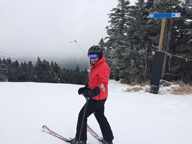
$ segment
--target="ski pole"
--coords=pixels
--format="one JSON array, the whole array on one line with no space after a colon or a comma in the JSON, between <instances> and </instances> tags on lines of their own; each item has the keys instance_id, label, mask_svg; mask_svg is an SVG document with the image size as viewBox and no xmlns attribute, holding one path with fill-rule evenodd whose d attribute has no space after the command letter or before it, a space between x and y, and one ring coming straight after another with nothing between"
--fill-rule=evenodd
<instances>
[{"instance_id":1,"label":"ski pole","mask_svg":"<svg viewBox=\"0 0 192 144\"><path fill-rule=\"evenodd\" d=\"M82 132L84 120L87 107L89 98L86 98L86 102L83 115L81 126L78 140L78 144L80 144L80 140Z\"/></svg>"}]
</instances>

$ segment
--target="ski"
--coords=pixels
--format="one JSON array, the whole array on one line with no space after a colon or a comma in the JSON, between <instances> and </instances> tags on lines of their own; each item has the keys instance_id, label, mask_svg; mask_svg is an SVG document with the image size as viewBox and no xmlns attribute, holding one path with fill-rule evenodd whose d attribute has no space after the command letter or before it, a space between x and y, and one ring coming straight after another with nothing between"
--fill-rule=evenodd
<instances>
[{"instance_id":1,"label":"ski","mask_svg":"<svg viewBox=\"0 0 192 144\"><path fill-rule=\"evenodd\" d=\"M92 130L88 124L87 125L87 131L100 142L103 144L107 143L105 141L105 140Z\"/></svg>"},{"instance_id":2,"label":"ski","mask_svg":"<svg viewBox=\"0 0 192 144\"><path fill-rule=\"evenodd\" d=\"M48 133L64 141L68 143L71 143L71 141L60 135L51 130L45 125L43 125L42 128L43 131Z\"/></svg>"},{"instance_id":3,"label":"ski","mask_svg":"<svg viewBox=\"0 0 192 144\"><path fill-rule=\"evenodd\" d=\"M51 135L52 135L68 143L72 143L70 142L72 141L62 136L51 130L45 125L43 125L42 128L43 131L50 134ZM87 131L100 142L103 144L105 144L105 140L92 130L90 126L87 124Z\"/></svg>"}]
</instances>

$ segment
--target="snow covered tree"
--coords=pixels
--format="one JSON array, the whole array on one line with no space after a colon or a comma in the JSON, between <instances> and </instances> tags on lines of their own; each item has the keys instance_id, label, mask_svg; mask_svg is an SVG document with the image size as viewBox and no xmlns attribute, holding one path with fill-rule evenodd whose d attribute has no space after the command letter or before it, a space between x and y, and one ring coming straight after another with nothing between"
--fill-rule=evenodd
<instances>
[{"instance_id":1,"label":"snow covered tree","mask_svg":"<svg viewBox=\"0 0 192 144\"><path fill-rule=\"evenodd\" d=\"M121 79L125 82L127 83L131 83L135 81L138 83L145 81L146 79L150 77L150 72L152 57L152 52L157 44L153 37L157 35L157 29L155 29L154 23L155 22L148 19L149 11L152 10L150 6L154 5L152 0L148 0L147 3L143 0L138 0L135 4L135 6L133 6L129 7L129 12L128 14L129 18L125 23L126 26L127 24L126 39L126 46L124 50L123 51L121 64L122 64L121 70L119 74Z\"/></svg>"},{"instance_id":2,"label":"snow covered tree","mask_svg":"<svg viewBox=\"0 0 192 144\"><path fill-rule=\"evenodd\" d=\"M165 71L165 75L164 78L170 80L182 80L185 82L192 82L192 71L191 73L192 68L190 66L190 61L186 61L187 58L190 59L192 58L192 48L191 50L192 44L192 2L189 0L179 1L181 0L173 0L175 1L170 1L170 5L172 5L172 11L170 8L170 12L171 11L181 12L181 17L177 19L173 19L171 25L172 33L169 47L165 46L165 51L169 52L177 56L172 58L171 59L170 64L168 60L167 63ZM183 58L178 58L181 57Z\"/></svg>"},{"instance_id":3,"label":"snow covered tree","mask_svg":"<svg viewBox=\"0 0 192 144\"><path fill-rule=\"evenodd\" d=\"M27 63L26 62L22 62L20 66L21 68L21 74L18 78L18 81L28 81L27 72Z\"/></svg>"},{"instance_id":4,"label":"snow covered tree","mask_svg":"<svg viewBox=\"0 0 192 144\"><path fill-rule=\"evenodd\" d=\"M7 80L16 82L20 79L17 79L21 76L22 72L21 74L21 68L17 60L14 62L13 61L11 68L12 66L11 72L9 74L9 79Z\"/></svg>"},{"instance_id":5,"label":"snow covered tree","mask_svg":"<svg viewBox=\"0 0 192 144\"><path fill-rule=\"evenodd\" d=\"M2 61L1 60L0 58L0 82L5 81L9 80L8 79L8 70L6 65L7 64Z\"/></svg>"},{"instance_id":6,"label":"snow covered tree","mask_svg":"<svg viewBox=\"0 0 192 144\"><path fill-rule=\"evenodd\" d=\"M113 8L111 11L113 12L109 14L110 22L109 20L110 25L106 27L108 36L105 39L107 40L106 45L107 49L104 54L105 55L111 55L108 57L106 57L109 65L111 69L111 73L117 81L118 79L119 81L119 71L121 68L121 61L123 50L125 49L126 45L126 40L125 42L127 26L126 27L125 23L128 19L128 17L127 15L129 11L129 4L130 4L129 0L119 0L118 3L117 8ZM109 51L107 50L110 50L110 53L108 53Z\"/></svg>"},{"instance_id":7,"label":"snow covered tree","mask_svg":"<svg viewBox=\"0 0 192 144\"><path fill-rule=\"evenodd\" d=\"M103 39L102 37L99 43L99 45L104 51L105 43Z\"/></svg>"},{"instance_id":8,"label":"snow covered tree","mask_svg":"<svg viewBox=\"0 0 192 144\"><path fill-rule=\"evenodd\" d=\"M29 81L32 81L35 75L35 72L34 67L31 61L29 61L27 65L27 76Z\"/></svg>"}]
</instances>

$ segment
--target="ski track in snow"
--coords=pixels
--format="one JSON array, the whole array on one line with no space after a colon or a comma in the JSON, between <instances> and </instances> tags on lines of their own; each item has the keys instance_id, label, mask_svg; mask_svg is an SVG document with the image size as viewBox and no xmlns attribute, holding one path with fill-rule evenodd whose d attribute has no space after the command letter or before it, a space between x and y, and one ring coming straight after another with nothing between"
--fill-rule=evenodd
<instances>
[{"instance_id":1,"label":"ski track in snow","mask_svg":"<svg viewBox=\"0 0 192 144\"><path fill-rule=\"evenodd\" d=\"M41 127L46 124L50 129L67 138L73 138L75 135L77 118L79 111L86 101L83 97L77 94L77 89L83 85L63 84L37 83L28 82L28 83L1 82L0 87L0 144L61 144L66 143L42 131ZM177 96L169 94L157 95L144 92L145 91L135 92L122 92L130 86L110 80L109 85L109 96L105 106L105 114L112 128L115 137L114 142L116 144L192 144L192 95L184 95ZM99 135L102 136L97 122L94 116L92 114L88 119L88 123L93 130ZM93 144L100 144L97 140L88 133L88 143Z\"/></svg>"}]
</instances>

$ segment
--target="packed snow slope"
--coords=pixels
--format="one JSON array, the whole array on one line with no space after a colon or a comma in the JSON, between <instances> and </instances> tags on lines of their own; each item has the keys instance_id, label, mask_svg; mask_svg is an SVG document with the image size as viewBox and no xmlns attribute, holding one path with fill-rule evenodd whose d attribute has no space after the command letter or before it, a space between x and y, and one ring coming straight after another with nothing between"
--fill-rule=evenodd
<instances>
[{"instance_id":1,"label":"packed snow slope","mask_svg":"<svg viewBox=\"0 0 192 144\"><path fill-rule=\"evenodd\" d=\"M75 135L76 125L78 113L82 106L84 105L85 101L84 97L77 94L77 89L83 85L63 84L35 83L24 83L2 82L0 84L0 144L64 144L65 142L42 131L41 126L46 125L51 129L67 138L73 138ZM129 86L127 85L123 85L117 82L110 80L109 85L109 96L106 102L105 109L105 113L114 133L114 144L192 144L192 95L179 95L179 96L168 94L151 94L143 91L137 92L123 92L122 90ZM101 135L100 129L94 116L92 114L88 120L89 126L100 135ZM93 144L100 144L97 140L88 133L88 143Z\"/></svg>"}]
</instances>

